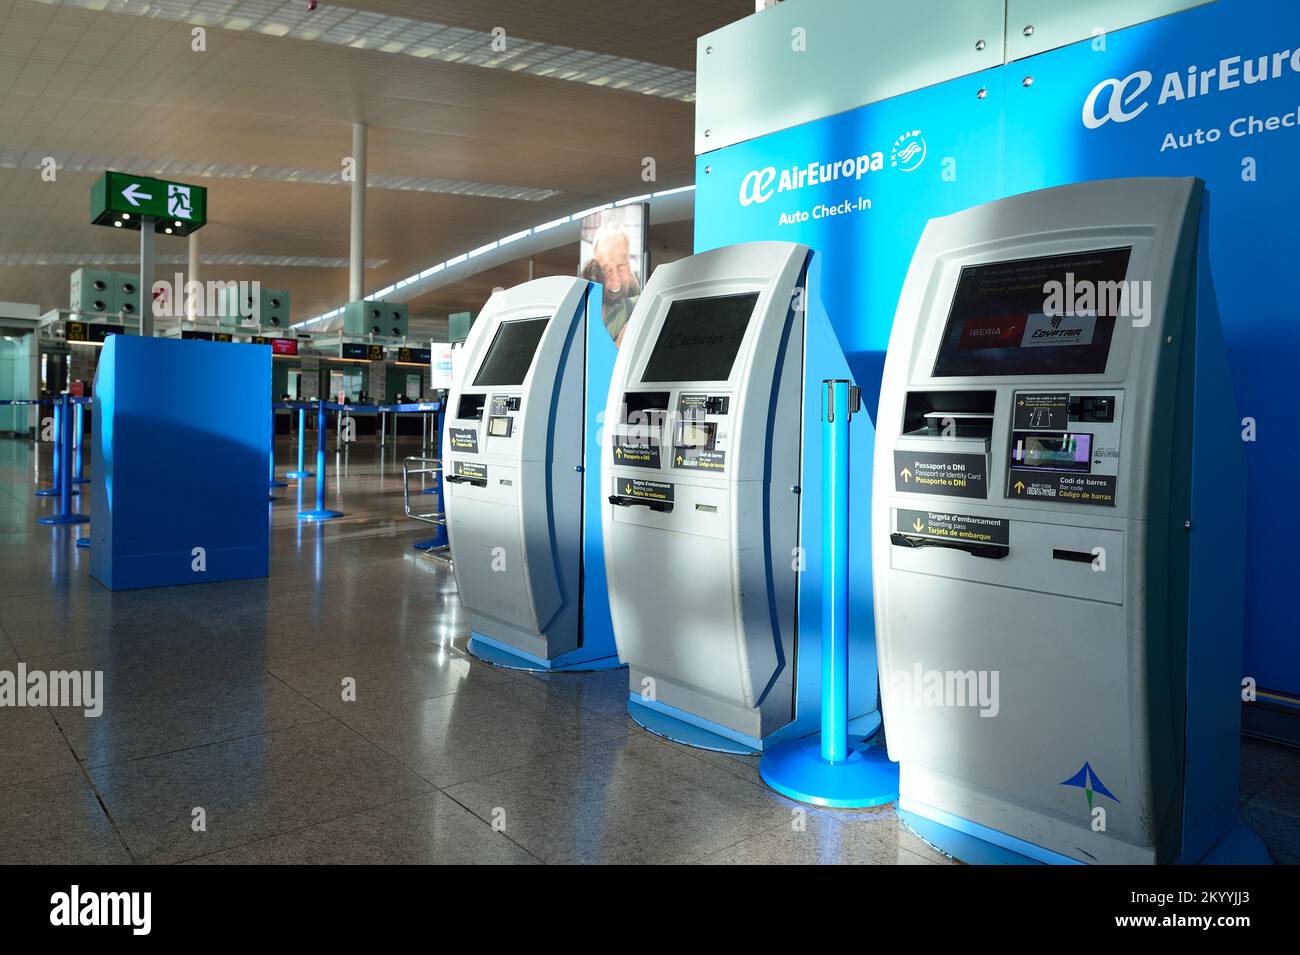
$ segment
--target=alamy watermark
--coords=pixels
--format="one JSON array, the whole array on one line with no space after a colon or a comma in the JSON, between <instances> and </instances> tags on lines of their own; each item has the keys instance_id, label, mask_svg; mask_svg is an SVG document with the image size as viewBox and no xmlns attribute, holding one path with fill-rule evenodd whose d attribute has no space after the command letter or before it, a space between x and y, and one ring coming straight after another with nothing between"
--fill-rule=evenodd
<instances>
[{"instance_id":1,"label":"alamy watermark","mask_svg":"<svg viewBox=\"0 0 1300 955\"><path fill-rule=\"evenodd\" d=\"M100 716L103 710L103 671L29 670L25 663L19 662L15 670L0 670L0 708L46 707L57 708L81 708L85 716L92 718Z\"/></svg>"},{"instance_id":2,"label":"alamy watermark","mask_svg":"<svg viewBox=\"0 0 1300 955\"><path fill-rule=\"evenodd\" d=\"M981 717L995 717L1000 710L999 683L999 670L926 670L920 662L915 662L910 670L899 670L890 675L890 683L895 699L908 706L926 707L979 708Z\"/></svg>"},{"instance_id":3,"label":"alamy watermark","mask_svg":"<svg viewBox=\"0 0 1300 955\"><path fill-rule=\"evenodd\" d=\"M1045 283L1042 290L1045 296L1043 313L1046 318L1094 317L1099 315L1131 319L1134 327L1144 327L1150 324L1151 315L1152 283L1148 280L1096 281L1076 278L1073 272L1067 272L1064 281L1051 280Z\"/></svg>"}]
</instances>

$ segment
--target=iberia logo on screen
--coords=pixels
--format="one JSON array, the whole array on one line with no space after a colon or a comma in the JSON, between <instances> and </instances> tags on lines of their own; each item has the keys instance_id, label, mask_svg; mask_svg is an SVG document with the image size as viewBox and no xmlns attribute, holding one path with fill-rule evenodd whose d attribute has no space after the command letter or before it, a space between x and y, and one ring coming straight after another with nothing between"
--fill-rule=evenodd
<instances>
[{"instance_id":1,"label":"iberia logo on screen","mask_svg":"<svg viewBox=\"0 0 1300 955\"><path fill-rule=\"evenodd\" d=\"M1029 317L1027 313L1022 314L987 316L967 320L963 325L958 348L1003 348L1021 341Z\"/></svg>"}]
</instances>

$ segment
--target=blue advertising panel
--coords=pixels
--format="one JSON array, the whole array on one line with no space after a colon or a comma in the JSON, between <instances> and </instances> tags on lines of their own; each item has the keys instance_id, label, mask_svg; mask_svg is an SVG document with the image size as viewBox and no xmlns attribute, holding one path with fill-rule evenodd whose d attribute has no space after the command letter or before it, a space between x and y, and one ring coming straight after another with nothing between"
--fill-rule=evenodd
<instances>
[{"instance_id":1,"label":"blue advertising panel","mask_svg":"<svg viewBox=\"0 0 1300 955\"><path fill-rule=\"evenodd\" d=\"M927 219L998 198L1002 185L997 157L1001 149L1002 98L1000 73L993 69L704 155L697 159L695 252L746 241L777 240L804 243L820 254L825 309L860 386L865 407L874 420L882 364L900 287Z\"/></svg>"},{"instance_id":2,"label":"blue advertising panel","mask_svg":"<svg viewBox=\"0 0 1300 955\"><path fill-rule=\"evenodd\" d=\"M1248 467L1245 672L1262 687L1300 692L1300 650L1289 600L1293 560L1290 549L1300 530L1294 498L1300 466L1300 445L1295 440L1295 380L1300 359L1300 307L1294 293L1300 194L1296 179L1300 163L1300 5L1276 0L1223 0L1206 6L1046 53L1007 67L1004 174L1007 195L1083 180L1141 176L1197 176L1207 184L1209 258L1243 431Z\"/></svg>"},{"instance_id":3,"label":"blue advertising panel","mask_svg":"<svg viewBox=\"0 0 1300 955\"><path fill-rule=\"evenodd\" d=\"M1290 545L1300 534L1300 520L1291 498L1300 469L1300 447L1292 438L1294 380L1300 360L1300 307L1291 291L1300 197L1295 178L1300 137L1300 6L1285 0L1220 0L1210 4L702 155L697 160L696 251L751 240L780 239L806 243L822 254L825 306L874 422L881 366L901 286L917 242L928 219L1013 194L1079 181L1133 176L1198 176L1208 185L1208 252L1247 450L1250 499L1245 672L1264 687L1300 695L1300 654L1289 604ZM853 498L870 492L855 471Z\"/></svg>"}]
</instances>

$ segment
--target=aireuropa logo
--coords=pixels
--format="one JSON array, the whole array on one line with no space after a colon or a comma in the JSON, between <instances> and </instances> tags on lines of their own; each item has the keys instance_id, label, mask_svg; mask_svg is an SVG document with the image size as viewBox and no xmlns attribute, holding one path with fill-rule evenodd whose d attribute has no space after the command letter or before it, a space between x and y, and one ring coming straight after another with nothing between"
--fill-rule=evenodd
<instances>
[{"instance_id":1,"label":"aireuropa logo","mask_svg":"<svg viewBox=\"0 0 1300 955\"><path fill-rule=\"evenodd\" d=\"M1148 89L1153 78L1149 71L1138 71L1121 80L1109 78L1096 85L1085 100L1082 116L1083 124L1090 129L1096 129L1110 121L1118 123L1128 122L1142 113L1150 104L1144 101L1131 110L1132 103ZM1097 112L1098 105L1104 95L1105 112L1099 116Z\"/></svg>"},{"instance_id":2,"label":"aireuropa logo","mask_svg":"<svg viewBox=\"0 0 1300 955\"><path fill-rule=\"evenodd\" d=\"M891 147L891 166L903 172L911 172L918 168L924 161L928 151L926 141L920 130L912 130L903 134L895 140Z\"/></svg>"},{"instance_id":3,"label":"aireuropa logo","mask_svg":"<svg viewBox=\"0 0 1300 955\"><path fill-rule=\"evenodd\" d=\"M795 191L808 187L843 180L860 180L868 174L883 169L884 155L878 151L849 157L828 163L814 162L801 166L794 166L778 171L773 165L750 171L742 178L738 193L739 204L743 207L767 202L774 194Z\"/></svg>"},{"instance_id":4,"label":"aireuropa logo","mask_svg":"<svg viewBox=\"0 0 1300 955\"><path fill-rule=\"evenodd\" d=\"M1300 47L1247 58L1237 55L1221 58L1215 65L1203 68L1195 64L1165 73L1155 105L1162 106L1168 102L1203 97L1279 78L1288 74L1300 73ZM1097 129L1109 122L1125 123L1142 114L1151 104L1150 100L1142 97L1153 84L1154 76L1149 70L1138 70L1121 79L1107 78L1096 85L1086 97L1082 111L1082 122L1088 129Z\"/></svg>"},{"instance_id":5,"label":"aireuropa logo","mask_svg":"<svg viewBox=\"0 0 1300 955\"><path fill-rule=\"evenodd\" d=\"M765 202L773 195L771 187L776 175L776 169L770 166L759 170L751 170L742 180L739 193L739 201L742 206L748 206L756 202L761 203Z\"/></svg>"}]
</instances>

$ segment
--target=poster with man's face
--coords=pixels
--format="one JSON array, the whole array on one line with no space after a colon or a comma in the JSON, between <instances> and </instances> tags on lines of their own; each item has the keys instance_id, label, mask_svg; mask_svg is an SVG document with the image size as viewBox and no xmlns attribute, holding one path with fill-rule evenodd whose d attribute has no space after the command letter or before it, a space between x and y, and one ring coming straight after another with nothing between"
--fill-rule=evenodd
<instances>
[{"instance_id":1,"label":"poster with man's face","mask_svg":"<svg viewBox=\"0 0 1300 955\"><path fill-rule=\"evenodd\" d=\"M602 285L603 291L602 317L605 326L616 345L620 345L624 331L641 292L646 256L646 205L632 204L598 212L583 218L580 230L581 262L579 276Z\"/></svg>"}]
</instances>

